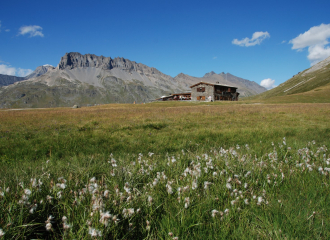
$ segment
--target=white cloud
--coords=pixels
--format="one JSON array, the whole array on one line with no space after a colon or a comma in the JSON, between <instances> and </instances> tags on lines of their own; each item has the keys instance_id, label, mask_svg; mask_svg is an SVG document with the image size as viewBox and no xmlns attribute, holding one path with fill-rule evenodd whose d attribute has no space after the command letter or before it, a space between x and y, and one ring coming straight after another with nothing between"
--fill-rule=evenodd
<instances>
[{"instance_id":1,"label":"white cloud","mask_svg":"<svg viewBox=\"0 0 330 240\"><path fill-rule=\"evenodd\" d=\"M280 43L282 44L286 43L286 40L284 40Z\"/></svg>"},{"instance_id":2,"label":"white cloud","mask_svg":"<svg viewBox=\"0 0 330 240\"><path fill-rule=\"evenodd\" d=\"M213 60L217 59L217 56L216 56L212 58L215 59Z\"/></svg>"},{"instance_id":3,"label":"white cloud","mask_svg":"<svg viewBox=\"0 0 330 240\"><path fill-rule=\"evenodd\" d=\"M265 32L257 32L253 33L252 37L251 39L247 38L247 37L241 40L235 39L232 41L232 45L233 44L241 46L249 47L250 46L260 45L263 40L270 37L270 35L267 31Z\"/></svg>"},{"instance_id":4,"label":"white cloud","mask_svg":"<svg viewBox=\"0 0 330 240\"><path fill-rule=\"evenodd\" d=\"M262 80L260 84L262 86L269 90L270 89L274 88L278 85L275 85L275 80L273 80L269 78Z\"/></svg>"},{"instance_id":5,"label":"white cloud","mask_svg":"<svg viewBox=\"0 0 330 240\"><path fill-rule=\"evenodd\" d=\"M0 64L0 74L2 74L14 76L24 77L33 72L33 70L29 69L24 69L12 67L4 64Z\"/></svg>"},{"instance_id":6,"label":"white cloud","mask_svg":"<svg viewBox=\"0 0 330 240\"><path fill-rule=\"evenodd\" d=\"M30 69L23 69L19 68L16 70L17 76L24 77L32 73L34 71Z\"/></svg>"},{"instance_id":7,"label":"white cloud","mask_svg":"<svg viewBox=\"0 0 330 240\"><path fill-rule=\"evenodd\" d=\"M29 26L22 26L19 30L19 31L18 35L22 35L29 34L30 37L35 37L37 36L44 37L44 34L42 32L42 27L35 25L31 25Z\"/></svg>"},{"instance_id":8,"label":"white cloud","mask_svg":"<svg viewBox=\"0 0 330 240\"><path fill-rule=\"evenodd\" d=\"M16 69L12 67L6 66L8 65L0 64L0 74L11 75L15 75L16 71Z\"/></svg>"},{"instance_id":9,"label":"white cloud","mask_svg":"<svg viewBox=\"0 0 330 240\"><path fill-rule=\"evenodd\" d=\"M288 42L292 44L292 49L296 49L297 51L301 51L308 46L308 51L309 53L307 57L311 63L313 65L321 61L330 56L330 48L329 44L330 32L330 24L320 24L322 25L312 27L306 32L301 34Z\"/></svg>"},{"instance_id":10,"label":"white cloud","mask_svg":"<svg viewBox=\"0 0 330 240\"><path fill-rule=\"evenodd\" d=\"M6 29L5 32L9 32L10 30L11 29Z\"/></svg>"}]
</instances>

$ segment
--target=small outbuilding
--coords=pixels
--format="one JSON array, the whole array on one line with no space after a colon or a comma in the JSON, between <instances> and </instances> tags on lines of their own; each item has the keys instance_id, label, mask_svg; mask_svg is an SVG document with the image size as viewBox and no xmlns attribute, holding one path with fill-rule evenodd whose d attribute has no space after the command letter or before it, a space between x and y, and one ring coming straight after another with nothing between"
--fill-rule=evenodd
<instances>
[{"instance_id":1,"label":"small outbuilding","mask_svg":"<svg viewBox=\"0 0 330 240\"><path fill-rule=\"evenodd\" d=\"M185 92L187 93L175 93L168 96L163 96L160 98L156 99L156 101L170 101L175 100L173 101L182 100L191 100L191 93L189 92Z\"/></svg>"},{"instance_id":2,"label":"small outbuilding","mask_svg":"<svg viewBox=\"0 0 330 240\"><path fill-rule=\"evenodd\" d=\"M237 91L237 87L223 85L216 83L214 83L200 82L196 84L191 86L191 100L194 101L220 101L224 100L229 101L238 101L238 98L239 94Z\"/></svg>"}]
</instances>

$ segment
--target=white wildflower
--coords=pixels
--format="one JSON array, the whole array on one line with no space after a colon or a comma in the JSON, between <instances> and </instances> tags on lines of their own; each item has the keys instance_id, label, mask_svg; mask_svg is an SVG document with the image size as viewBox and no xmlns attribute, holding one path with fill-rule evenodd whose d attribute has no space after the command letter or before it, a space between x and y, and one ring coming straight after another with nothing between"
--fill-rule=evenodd
<instances>
[{"instance_id":1,"label":"white wildflower","mask_svg":"<svg viewBox=\"0 0 330 240\"><path fill-rule=\"evenodd\" d=\"M159 178L155 178L153 182L153 186L156 186L159 180L157 179Z\"/></svg>"},{"instance_id":2,"label":"white wildflower","mask_svg":"<svg viewBox=\"0 0 330 240\"><path fill-rule=\"evenodd\" d=\"M184 199L185 203L185 208L188 208L190 204L190 199L191 198L187 197Z\"/></svg>"},{"instance_id":3,"label":"white wildflower","mask_svg":"<svg viewBox=\"0 0 330 240\"><path fill-rule=\"evenodd\" d=\"M124 190L128 193L130 193L129 183L127 182L126 181L124 188Z\"/></svg>"},{"instance_id":4,"label":"white wildflower","mask_svg":"<svg viewBox=\"0 0 330 240\"><path fill-rule=\"evenodd\" d=\"M89 233L92 237L96 237L100 236L101 237L102 236L102 232L101 231L94 228L89 228Z\"/></svg>"},{"instance_id":5,"label":"white wildflower","mask_svg":"<svg viewBox=\"0 0 330 240\"><path fill-rule=\"evenodd\" d=\"M112 220L115 224L119 224L117 223L121 220L120 219L119 220L115 214L112 218Z\"/></svg>"},{"instance_id":6,"label":"white wildflower","mask_svg":"<svg viewBox=\"0 0 330 240\"><path fill-rule=\"evenodd\" d=\"M30 196L32 192L30 191L32 190L26 189L25 188L24 193L29 196L29 194Z\"/></svg>"},{"instance_id":7,"label":"white wildflower","mask_svg":"<svg viewBox=\"0 0 330 240\"><path fill-rule=\"evenodd\" d=\"M112 165L112 167L117 167L116 160L112 158L110 162Z\"/></svg>"},{"instance_id":8,"label":"white wildflower","mask_svg":"<svg viewBox=\"0 0 330 240\"><path fill-rule=\"evenodd\" d=\"M153 200L154 199L150 196L148 196L148 200L149 204L152 204Z\"/></svg>"},{"instance_id":9,"label":"white wildflower","mask_svg":"<svg viewBox=\"0 0 330 240\"><path fill-rule=\"evenodd\" d=\"M63 229L66 230L70 229L72 226L72 225L65 222L64 224L63 222Z\"/></svg>"},{"instance_id":10,"label":"white wildflower","mask_svg":"<svg viewBox=\"0 0 330 240\"><path fill-rule=\"evenodd\" d=\"M35 213L34 212L37 208L37 204L33 204L29 212L31 214Z\"/></svg>"},{"instance_id":11,"label":"white wildflower","mask_svg":"<svg viewBox=\"0 0 330 240\"><path fill-rule=\"evenodd\" d=\"M192 183L192 188L193 190L197 189L198 186L197 179L194 179ZM180 189L181 191L181 188Z\"/></svg>"},{"instance_id":12,"label":"white wildflower","mask_svg":"<svg viewBox=\"0 0 330 240\"><path fill-rule=\"evenodd\" d=\"M211 211L211 214L213 218L218 214L219 214L219 211L218 211L214 209L214 210Z\"/></svg>"},{"instance_id":13,"label":"white wildflower","mask_svg":"<svg viewBox=\"0 0 330 240\"><path fill-rule=\"evenodd\" d=\"M110 194L109 190L105 190L104 192L104 196L105 198L109 198L109 192Z\"/></svg>"},{"instance_id":14,"label":"white wildflower","mask_svg":"<svg viewBox=\"0 0 330 240\"><path fill-rule=\"evenodd\" d=\"M57 197L60 199L62 196L62 191L60 191L57 193Z\"/></svg>"},{"instance_id":15,"label":"white wildflower","mask_svg":"<svg viewBox=\"0 0 330 240\"><path fill-rule=\"evenodd\" d=\"M146 230L149 231L150 231L150 223L147 219L146 221L146 225L147 223Z\"/></svg>"},{"instance_id":16,"label":"white wildflower","mask_svg":"<svg viewBox=\"0 0 330 240\"><path fill-rule=\"evenodd\" d=\"M52 226L51 221L55 218L51 215L50 215L47 220L46 222L45 220L46 225L46 229L47 231L51 231L52 230Z\"/></svg>"},{"instance_id":17,"label":"white wildflower","mask_svg":"<svg viewBox=\"0 0 330 240\"><path fill-rule=\"evenodd\" d=\"M204 187L205 191L208 187L208 186L212 184L211 182L205 181L204 182Z\"/></svg>"},{"instance_id":18,"label":"white wildflower","mask_svg":"<svg viewBox=\"0 0 330 240\"><path fill-rule=\"evenodd\" d=\"M30 180L33 188L37 186L37 183L36 178L31 178L31 180Z\"/></svg>"},{"instance_id":19,"label":"white wildflower","mask_svg":"<svg viewBox=\"0 0 330 240\"><path fill-rule=\"evenodd\" d=\"M52 197L48 195L47 196L46 198L49 203L51 203L51 202L53 198L54 197Z\"/></svg>"},{"instance_id":20,"label":"white wildflower","mask_svg":"<svg viewBox=\"0 0 330 240\"><path fill-rule=\"evenodd\" d=\"M229 190L233 188L232 187L230 183L227 183L226 186Z\"/></svg>"},{"instance_id":21,"label":"white wildflower","mask_svg":"<svg viewBox=\"0 0 330 240\"><path fill-rule=\"evenodd\" d=\"M46 223L46 229L47 231L51 231L52 229L52 225L49 221L49 223Z\"/></svg>"},{"instance_id":22,"label":"white wildflower","mask_svg":"<svg viewBox=\"0 0 330 240\"><path fill-rule=\"evenodd\" d=\"M168 184L167 182L166 187L168 194L173 194L173 191L171 186L169 182Z\"/></svg>"},{"instance_id":23,"label":"white wildflower","mask_svg":"<svg viewBox=\"0 0 330 240\"><path fill-rule=\"evenodd\" d=\"M108 212L104 212L106 213L101 213L100 215L101 217L99 221L100 223L106 226L108 226L109 220L111 217L112 219L112 215Z\"/></svg>"}]
</instances>

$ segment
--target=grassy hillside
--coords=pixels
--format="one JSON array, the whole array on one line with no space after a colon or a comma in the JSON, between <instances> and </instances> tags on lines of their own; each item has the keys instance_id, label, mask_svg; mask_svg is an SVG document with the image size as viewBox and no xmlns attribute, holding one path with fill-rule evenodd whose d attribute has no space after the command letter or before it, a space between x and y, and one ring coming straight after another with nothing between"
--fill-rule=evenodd
<instances>
[{"instance_id":1,"label":"grassy hillside","mask_svg":"<svg viewBox=\"0 0 330 240\"><path fill-rule=\"evenodd\" d=\"M329 88L330 80L330 63L314 71L308 69L294 76L290 79L275 88L253 97L247 98L243 100L251 101L284 102L286 101L291 102L330 102Z\"/></svg>"},{"instance_id":2,"label":"grassy hillside","mask_svg":"<svg viewBox=\"0 0 330 240\"><path fill-rule=\"evenodd\" d=\"M4 234L4 239L212 239L326 239L330 234L329 177L330 154L330 104L240 104L232 102L202 103L159 102L150 104L116 104L77 109L64 108L29 110L1 110L0 115L0 234Z\"/></svg>"}]
</instances>

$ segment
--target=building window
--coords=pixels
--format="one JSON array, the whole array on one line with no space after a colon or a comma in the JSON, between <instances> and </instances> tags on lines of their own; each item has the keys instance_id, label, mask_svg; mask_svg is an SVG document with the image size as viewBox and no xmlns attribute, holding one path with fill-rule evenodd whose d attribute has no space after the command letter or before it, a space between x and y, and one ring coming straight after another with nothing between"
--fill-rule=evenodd
<instances>
[{"instance_id":1,"label":"building window","mask_svg":"<svg viewBox=\"0 0 330 240\"><path fill-rule=\"evenodd\" d=\"M197 90L197 92L205 92L205 87L198 87Z\"/></svg>"},{"instance_id":2,"label":"building window","mask_svg":"<svg viewBox=\"0 0 330 240\"><path fill-rule=\"evenodd\" d=\"M201 100L204 101L205 100L205 96L197 96L197 100Z\"/></svg>"}]
</instances>

